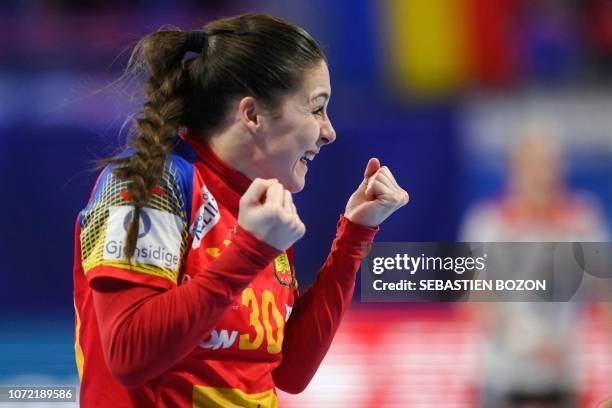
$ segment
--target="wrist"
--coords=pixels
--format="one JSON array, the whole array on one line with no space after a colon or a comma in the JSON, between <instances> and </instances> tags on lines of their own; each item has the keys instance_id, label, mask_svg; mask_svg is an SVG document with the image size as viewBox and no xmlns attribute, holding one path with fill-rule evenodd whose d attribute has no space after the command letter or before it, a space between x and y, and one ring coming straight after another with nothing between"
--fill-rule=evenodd
<instances>
[{"instance_id":1,"label":"wrist","mask_svg":"<svg viewBox=\"0 0 612 408\"><path fill-rule=\"evenodd\" d=\"M353 224L361 226L368 228L378 228L379 224L377 224L361 220L354 220L354 218L348 211L343 214L340 215Z\"/></svg>"},{"instance_id":2,"label":"wrist","mask_svg":"<svg viewBox=\"0 0 612 408\"><path fill-rule=\"evenodd\" d=\"M240 251L252 261L254 265L262 268L266 266L279 255L282 251L267 243L249 231L237 224L236 232L232 239L232 244L235 244Z\"/></svg>"},{"instance_id":3,"label":"wrist","mask_svg":"<svg viewBox=\"0 0 612 408\"><path fill-rule=\"evenodd\" d=\"M338 236L340 240L352 243L356 245L360 245L363 243L369 244L373 241L376 234L380 229L378 226L371 226L358 223L353 221L344 214L340 214L340 219L337 226Z\"/></svg>"}]
</instances>

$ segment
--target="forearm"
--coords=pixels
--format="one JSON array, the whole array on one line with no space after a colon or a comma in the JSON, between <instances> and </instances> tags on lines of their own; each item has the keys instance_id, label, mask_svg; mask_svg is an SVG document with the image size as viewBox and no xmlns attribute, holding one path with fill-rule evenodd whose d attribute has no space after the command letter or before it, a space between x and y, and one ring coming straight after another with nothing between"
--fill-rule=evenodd
<instances>
[{"instance_id":1,"label":"forearm","mask_svg":"<svg viewBox=\"0 0 612 408\"><path fill-rule=\"evenodd\" d=\"M330 254L319 272L314 284L301 296L295 302L290 318L285 327L285 334L283 344L283 359L281 365L274 370L273 375L276 385L282 390L293 393L301 392L311 380L328 350L342 318L351 301L355 285L355 277L363 254L362 243L370 244L377 230L354 224L343 218L340 222Z\"/></svg>"},{"instance_id":2,"label":"forearm","mask_svg":"<svg viewBox=\"0 0 612 408\"><path fill-rule=\"evenodd\" d=\"M119 281L93 291L94 302L99 324L102 343L107 363L111 372L125 387L137 387L156 377L185 358L207 335L231 304L233 300L278 253L274 248L260 246L252 237L237 234L232 244L203 271L184 284L164 292L151 287Z\"/></svg>"}]
</instances>

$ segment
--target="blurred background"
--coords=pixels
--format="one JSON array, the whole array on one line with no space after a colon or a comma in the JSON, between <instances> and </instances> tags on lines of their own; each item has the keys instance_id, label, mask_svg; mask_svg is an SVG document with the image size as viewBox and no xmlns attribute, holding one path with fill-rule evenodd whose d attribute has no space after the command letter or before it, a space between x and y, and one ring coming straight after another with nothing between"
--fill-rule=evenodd
<instances>
[{"instance_id":1,"label":"blurred background","mask_svg":"<svg viewBox=\"0 0 612 408\"><path fill-rule=\"evenodd\" d=\"M0 254L0 384L78 384L74 355L72 284L73 231L77 213L86 203L96 175L94 161L114 153L124 143L126 118L140 109L137 103L107 86L120 75L132 47L141 36L171 24L187 30L201 26L211 19L248 12L266 12L297 22L322 43L329 59L333 93L329 110L339 138L310 166L306 189L295 198L309 233L296 246L297 277L303 290L310 284L328 252L338 215L361 179L368 157L376 156L393 170L399 182L410 194L410 204L383 225L377 241L609 241L612 216L612 0L395 0L309 1L263 0L190 1L4 0L0 6L0 160L2 183ZM589 407L612 392L612 315L609 304L575 304L544 310L521 310L484 304L369 304L359 302L357 289L353 306L318 374L305 392L297 396L281 394L282 407L574 407Z\"/></svg>"}]
</instances>

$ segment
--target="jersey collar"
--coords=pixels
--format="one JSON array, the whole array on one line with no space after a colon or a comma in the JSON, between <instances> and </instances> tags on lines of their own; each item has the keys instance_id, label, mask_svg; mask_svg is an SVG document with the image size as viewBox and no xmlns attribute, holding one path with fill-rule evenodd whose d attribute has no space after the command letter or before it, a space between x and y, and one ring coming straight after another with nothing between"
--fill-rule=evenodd
<instances>
[{"instance_id":1,"label":"jersey collar","mask_svg":"<svg viewBox=\"0 0 612 408\"><path fill-rule=\"evenodd\" d=\"M211 169L229 186L240 195L244 194L252 181L246 176L230 166L226 163L214 152L206 141L193 135L189 130L185 129L178 134L189 146L197 154L198 158L202 161Z\"/></svg>"}]
</instances>

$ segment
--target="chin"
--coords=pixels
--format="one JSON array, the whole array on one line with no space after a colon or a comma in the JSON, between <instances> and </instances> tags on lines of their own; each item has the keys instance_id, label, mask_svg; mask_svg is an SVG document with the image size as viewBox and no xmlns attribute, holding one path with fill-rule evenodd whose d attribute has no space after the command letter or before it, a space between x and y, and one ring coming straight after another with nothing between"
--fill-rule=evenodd
<instances>
[{"instance_id":1,"label":"chin","mask_svg":"<svg viewBox=\"0 0 612 408\"><path fill-rule=\"evenodd\" d=\"M295 179L290 179L292 180L288 180L288 182L284 182L282 183L285 188L293 194L302 191L305 185L305 180L303 179L299 180Z\"/></svg>"},{"instance_id":2,"label":"chin","mask_svg":"<svg viewBox=\"0 0 612 408\"><path fill-rule=\"evenodd\" d=\"M297 188L291 189L287 189L293 194L298 193L302 191L304 187L304 184L301 185L296 187Z\"/></svg>"}]
</instances>

